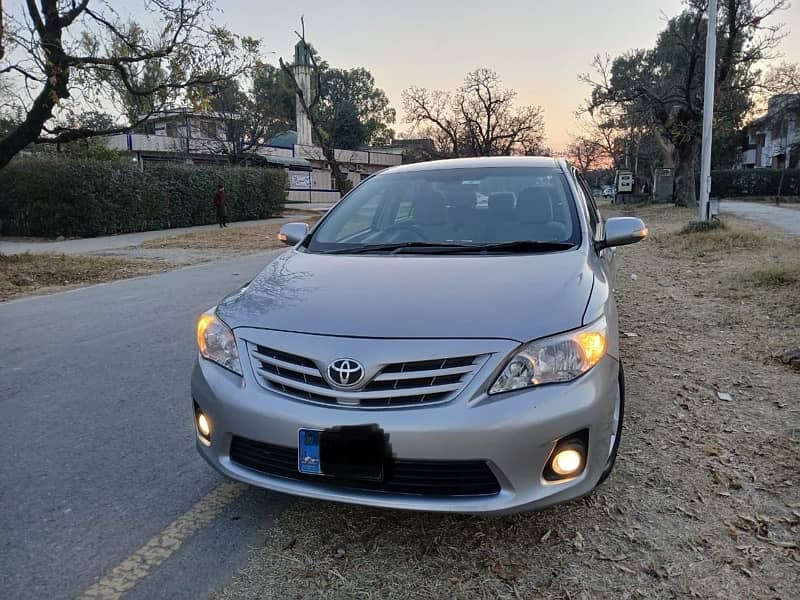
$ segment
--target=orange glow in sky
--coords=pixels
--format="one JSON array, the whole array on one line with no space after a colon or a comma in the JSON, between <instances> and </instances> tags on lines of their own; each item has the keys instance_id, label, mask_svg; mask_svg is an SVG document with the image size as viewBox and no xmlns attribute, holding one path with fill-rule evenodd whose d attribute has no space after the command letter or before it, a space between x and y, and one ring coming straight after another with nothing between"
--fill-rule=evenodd
<instances>
[{"instance_id":1,"label":"orange glow in sky","mask_svg":"<svg viewBox=\"0 0 800 600\"><path fill-rule=\"evenodd\" d=\"M555 150L563 149L572 133L578 133L573 113L587 97L590 90L578 81L578 74L588 71L593 56L598 53L617 54L628 49L653 47L658 32L664 28L666 16L674 16L681 10L681 0L563 0L547 2L524 0L496 0L492 2L469 0L414 0L367 2L352 0L281 1L275 0L221 0L217 3L224 11L219 19L236 31L263 38L265 50L278 53L269 57L277 63L277 56L291 57L301 14L305 15L307 38L331 65L345 68L363 66L370 70L398 113L398 121L402 120L401 91L411 85L452 90L459 85L465 73L478 67L490 67L499 73L507 86L519 91L519 102L543 106L549 145ZM786 60L800 61L800 9L794 6L774 17L772 22L785 22L789 33L781 48ZM407 127L398 122L396 130Z\"/></svg>"}]
</instances>

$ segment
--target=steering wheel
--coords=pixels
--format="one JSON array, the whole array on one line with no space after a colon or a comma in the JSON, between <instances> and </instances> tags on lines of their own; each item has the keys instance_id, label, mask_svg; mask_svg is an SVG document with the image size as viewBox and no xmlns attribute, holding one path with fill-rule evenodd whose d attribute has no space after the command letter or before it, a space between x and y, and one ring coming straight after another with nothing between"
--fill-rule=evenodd
<instances>
[{"instance_id":1,"label":"steering wheel","mask_svg":"<svg viewBox=\"0 0 800 600\"><path fill-rule=\"evenodd\" d=\"M406 222L393 225L385 230L385 232L389 237L388 241L392 243L397 242L402 242L407 241L411 242L418 241L426 241L427 237L424 231L419 227L412 223Z\"/></svg>"}]
</instances>

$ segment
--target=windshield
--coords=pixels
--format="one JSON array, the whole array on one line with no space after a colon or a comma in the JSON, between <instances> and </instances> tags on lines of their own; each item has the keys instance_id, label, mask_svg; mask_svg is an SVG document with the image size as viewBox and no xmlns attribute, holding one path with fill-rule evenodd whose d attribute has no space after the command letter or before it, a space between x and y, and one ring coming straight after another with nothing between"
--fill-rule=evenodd
<instances>
[{"instance_id":1,"label":"windshield","mask_svg":"<svg viewBox=\"0 0 800 600\"><path fill-rule=\"evenodd\" d=\"M580 244L580 230L576 208L563 173L556 167L486 167L403 172L378 175L363 183L336 206L317 228L307 245L308 250L326 252L369 251L373 245L376 252L391 250L392 245L421 248L428 246L487 246L517 242L535 242L516 246L522 251L546 251Z\"/></svg>"}]
</instances>

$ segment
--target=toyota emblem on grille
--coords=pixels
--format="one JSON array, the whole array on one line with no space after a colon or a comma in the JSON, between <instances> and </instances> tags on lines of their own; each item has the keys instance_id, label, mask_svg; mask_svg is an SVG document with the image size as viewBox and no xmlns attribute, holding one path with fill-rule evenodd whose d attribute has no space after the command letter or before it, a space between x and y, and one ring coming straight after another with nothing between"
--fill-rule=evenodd
<instances>
[{"instance_id":1,"label":"toyota emblem on grille","mask_svg":"<svg viewBox=\"0 0 800 600\"><path fill-rule=\"evenodd\" d=\"M364 379L364 367L357 361L353 359L337 359L328 365L327 370L327 374L329 379L335 386L345 388L350 388L359 384Z\"/></svg>"}]
</instances>

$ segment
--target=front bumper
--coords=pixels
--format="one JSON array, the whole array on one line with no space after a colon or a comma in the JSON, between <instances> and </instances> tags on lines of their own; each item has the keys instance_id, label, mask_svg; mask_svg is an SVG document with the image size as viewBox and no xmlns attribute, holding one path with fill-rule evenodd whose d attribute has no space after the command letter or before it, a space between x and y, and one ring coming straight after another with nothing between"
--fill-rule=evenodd
<instances>
[{"instance_id":1,"label":"front bumper","mask_svg":"<svg viewBox=\"0 0 800 600\"><path fill-rule=\"evenodd\" d=\"M571 383L546 386L470 401L459 396L444 404L370 411L334 406L323 406L295 400L264 389L208 361L199 359L192 376L191 388L194 401L209 418L212 425L211 443L197 442L198 451L219 472L234 479L287 494L380 507L428 511L497 514L537 510L583 496L595 488L607 461L613 409L618 395L618 361L607 355L588 373ZM502 488L497 494L485 496L433 496L342 488L328 484L322 476L318 481L297 481L249 469L231 460L230 447L234 436L296 449L299 428L324 429L339 426L377 424L389 437L393 456L402 460L485 460ZM545 481L542 472L557 439L587 428L589 441L586 469L576 478L558 482Z\"/></svg>"}]
</instances>

